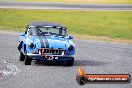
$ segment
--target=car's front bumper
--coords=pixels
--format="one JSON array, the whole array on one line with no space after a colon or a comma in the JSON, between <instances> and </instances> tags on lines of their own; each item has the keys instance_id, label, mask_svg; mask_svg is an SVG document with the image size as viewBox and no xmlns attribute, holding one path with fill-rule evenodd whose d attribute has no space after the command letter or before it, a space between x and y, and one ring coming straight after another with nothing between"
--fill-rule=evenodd
<instances>
[{"instance_id":1,"label":"car's front bumper","mask_svg":"<svg viewBox=\"0 0 132 88\"><path fill-rule=\"evenodd\" d=\"M74 60L74 55L63 55L63 56L62 55L47 55L47 56L50 56L50 57L58 57L58 59L47 59L47 58L45 58L45 57L38 54L30 54L29 52L27 55L32 58L33 60L48 60L48 61L70 61L70 60ZM46 55L45 55L46 56Z\"/></svg>"}]
</instances>

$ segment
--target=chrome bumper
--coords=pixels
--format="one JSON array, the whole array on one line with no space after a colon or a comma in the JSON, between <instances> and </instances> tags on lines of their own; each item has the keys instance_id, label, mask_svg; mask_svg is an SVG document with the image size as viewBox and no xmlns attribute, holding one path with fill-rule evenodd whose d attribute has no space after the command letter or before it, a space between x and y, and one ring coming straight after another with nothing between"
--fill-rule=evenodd
<instances>
[{"instance_id":1,"label":"chrome bumper","mask_svg":"<svg viewBox=\"0 0 132 88\"><path fill-rule=\"evenodd\" d=\"M65 57L74 57L74 55L43 55L46 56L52 56ZM43 57L39 54L34 54L28 53L25 55L32 56L40 56Z\"/></svg>"}]
</instances>

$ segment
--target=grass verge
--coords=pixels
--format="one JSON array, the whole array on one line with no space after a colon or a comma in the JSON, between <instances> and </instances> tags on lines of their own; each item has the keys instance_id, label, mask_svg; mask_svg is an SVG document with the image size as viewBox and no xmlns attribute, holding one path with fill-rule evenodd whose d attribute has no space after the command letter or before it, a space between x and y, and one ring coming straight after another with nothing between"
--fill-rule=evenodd
<instances>
[{"instance_id":1,"label":"grass verge","mask_svg":"<svg viewBox=\"0 0 132 88\"><path fill-rule=\"evenodd\" d=\"M34 21L42 21L55 22L63 24L68 28L69 33L70 33L78 37L79 38L87 38L87 36L100 36L107 37L112 39L116 38L121 39L125 39L132 40L132 12L126 11L125 12L121 11L122 12L118 11L82 11L64 10L66 11L60 10L23 10L5 9L0 9L0 29L3 30L10 30L19 31L24 31L27 24ZM82 35L84 36L81 36Z\"/></svg>"}]
</instances>

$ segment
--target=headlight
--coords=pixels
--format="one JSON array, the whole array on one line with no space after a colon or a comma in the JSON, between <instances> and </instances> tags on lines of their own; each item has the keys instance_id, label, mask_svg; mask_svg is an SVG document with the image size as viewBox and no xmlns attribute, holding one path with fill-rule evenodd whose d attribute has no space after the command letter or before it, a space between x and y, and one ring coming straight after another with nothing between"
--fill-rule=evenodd
<instances>
[{"instance_id":1,"label":"headlight","mask_svg":"<svg viewBox=\"0 0 132 88\"><path fill-rule=\"evenodd\" d=\"M34 44L33 43L29 43L29 47L32 48L34 47Z\"/></svg>"},{"instance_id":2,"label":"headlight","mask_svg":"<svg viewBox=\"0 0 132 88\"><path fill-rule=\"evenodd\" d=\"M68 50L73 50L74 48L71 44L68 48Z\"/></svg>"}]
</instances>

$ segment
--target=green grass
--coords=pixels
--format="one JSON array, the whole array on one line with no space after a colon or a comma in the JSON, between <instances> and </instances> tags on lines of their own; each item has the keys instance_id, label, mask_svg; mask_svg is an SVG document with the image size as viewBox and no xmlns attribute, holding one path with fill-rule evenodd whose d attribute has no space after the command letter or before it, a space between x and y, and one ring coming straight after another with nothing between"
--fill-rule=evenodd
<instances>
[{"instance_id":1,"label":"green grass","mask_svg":"<svg viewBox=\"0 0 132 88\"><path fill-rule=\"evenodd\" d=\"M75 35L80 34L78 35L95 36L104 36L112 38L119 38L128 39L132 39L132 12L122 11L121 12L115 11L82 11L64 10L66 11L60 10L14 10L0 9L0 29L3 30L11 30L20 31L24 31L27 24L34 21L42 21L55 22L63 24L67 27L68 27L68 31L72 34Z\"/></svg>"},{"instance_id":2,"label":"green grass","mask_svg":"<svg viewBox=\"0 0 132 88\"><path fill-rule=\"evenodd\" d=\"M57 2L70 3L98 3L103 4L101 3L105 4L103 3L107 4L105 3L114 4L112 3L121 4L132 4L132 0L14 0L17 1L23 1L30 2L28 1L33 2Z\"/></svg>"}]
</instances>

